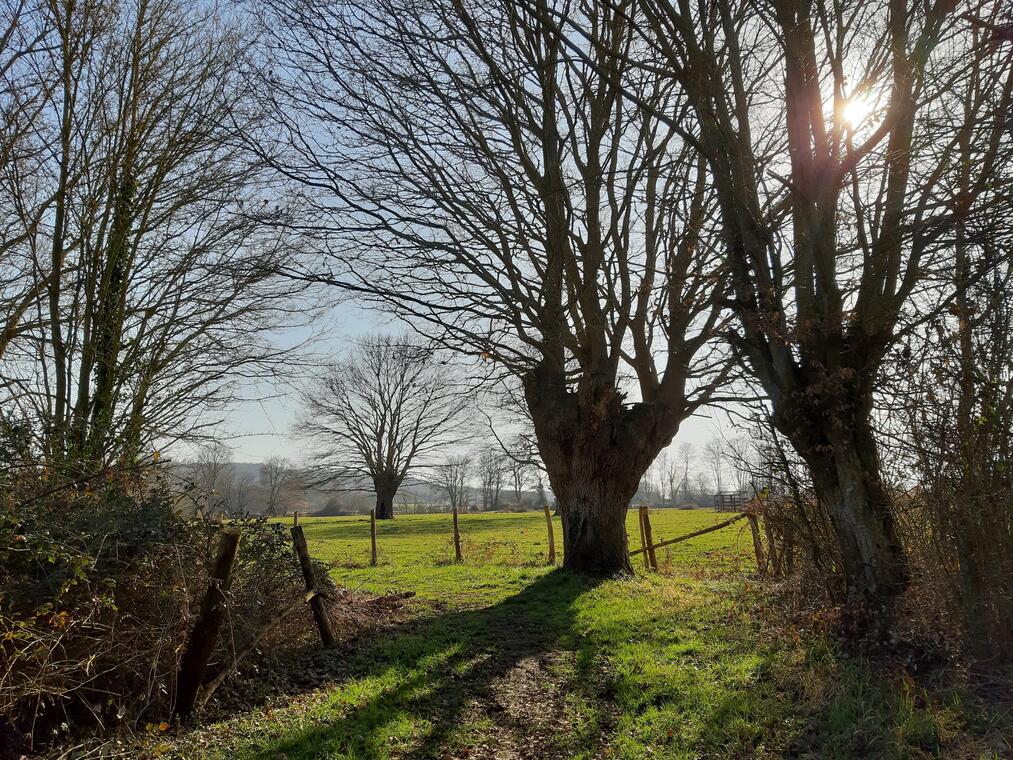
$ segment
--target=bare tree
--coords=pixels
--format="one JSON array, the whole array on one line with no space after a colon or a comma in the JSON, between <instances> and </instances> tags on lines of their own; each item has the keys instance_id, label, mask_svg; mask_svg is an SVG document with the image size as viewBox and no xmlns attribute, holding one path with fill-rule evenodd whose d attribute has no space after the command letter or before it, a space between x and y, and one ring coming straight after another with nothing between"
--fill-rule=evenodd
<instances>
[{"instance_id":1,"label":"bare tree","mask_svg":"<svg viewBox=\"0 0 1013 760\"><path fill-rule=\"evenodd\" d=\"M551 486L564 516L565 567L594 575L628 571L625 513L643 474L692 411L712 399L727 366L711 341L722 321L722 278L706 235L710 207L704 165L681 144L675 131L643 117L619 82L661 110L678 109L671 87L641 77L626 61L638 53L626 8L583 0L574 6L595 20L583 42L590 64L568 52L550 24L512 0L409 2L403 0L301 0L272 3L266 30L277 65L270 81L283 140L262 146L282 174L300 186L311 218L300 227L316 257L293 275L342 287L391 306L447 346L486 358L521 382Z\"/></svg>"},{"instance_id":2,"label":"bare tree","mask_svg":"<svg viewBox=\"0 0 1013 760\"><path fill-rule=\"evenodd\" d=\"M267 515L275 515L279 506L281 506L284 494L289 489L296 483L299 473L290 460L279 456L273 456L264 461L260 469L260 481L265 491Z\"/></svg>"},{"instance_id":3,"label":"bare tree","mask_svg":"<svg viewBox=\"0 0 1013 760\"><path fill-rule=\"evenodd\" d=\"M500 494L507 476L508 466L506 456L499 449L485 449L479 457L478 462L478 471L480 482L482 505L482 510L496 510L499 505Z\"/></svg>"},{"instance_id":4,"label":"bare tree","mask_svg":"<svg viewBox=\"0 0 1013 760\"><path fill-rule=\"evenodd\" d=\"M226 504L226 497L232 481L232 451L225 445L219 442L213 442L200 447L190 467L192 476L200 494L200 506L210 513Z\"/></svg>"},{"instance_id":5,"label":"bare tree","mask_svg":"<svg viewBox=\"0 0 1013 760\"><path fill-rule=\"evenodd\" d=\"M691 444L685 443L681 443L678 449L678 458L681 463L680 486L683 499L687 501L690 499L690 470L692 462L694 458L694 450Z\"/></svg>"},{"instance_id":6,"label":"bare tree","mask_svg":"<svg viewBox=\"0 0 1013 760\"><path fill-rule=\"evenodd\" d=\"M472 458L463 454L449 458L437 468L438 478L437 483L447 498L449 507L460 511L467 508L468 500L468 481L471 474L472 464Z\"/></svg>"},{"instance_id":7,"label":"bare tree","mask_svg":"<svg viewBox=\"0 0 1013 760\"><path fill-rule=\"evenodd\" d=\"M251 512L251 506L254 500L255 484L253 476L248 474L233 474L228 483L225 499L226 506L230 512Z\"/></svg>"},{"instance_id":8,"label":"bare tree","mask_svg":"<svg viewBox=\"0 0 1013 760\"><path fill-rule=\"evenodd\" d=\"M839 542L850 602L847 610L857 632L888 625L896 598L908 582L905 559L884 485L871 417L876 380L886 354L896 340L902 312L933 272L949 266L956 210L988 199L977 194L992 182L1001 143L1002 121L990 117L997 99L1008 113L1013 69L988 63L989 45L978 45L972 25L955 17L956 3L913 5L897 0L844 4L719 0L705 7L640 0L645 36L686 98L692 117L678 126L706 160L722 219L722 243L731 274L740 329L733 342L770 397L775 424L806 460L818 499L827 506ZM964 116L952 87L978 69L982 97L970 105L979 130L963 136L954 128ZM950 191L947 178L960 139L973 143L967 196ZM920 299L916 308L931 311L933 304ZM668 124L671 115L654 113Z\"/></svg>"},{"instance_id":9,"label":"bare tree","mask_svg":"<svg viewBox=\"0 0 1013 760\"><path fill-rule=\"evenodd\" d=\"M506 466L514 495L514 505L523 506L525 488L531 481L532 471L531 450L525 447L519 449L515 448L506 455Z\"/></svg>"},{"instance_id":10,"label":"bare tree","mask_svg":"<svg viewBox=\"0 0 1013 760\"><path fill-rule=\"evenodd\" d=\"M456 382L453 371L431 347L404 336L395 337L378 335L364 338L345 360L335 364L321 380L303 394L304 416L302 428L317 444L315 481L348 488L361 489L364 482L370 483L376 496L376 518L392 519L394 498L405 477L414 469L433 463L434 456L441 449L464 439L464 413L472 403L468 390Z\"/></svg>"},{"instance_id":11,"label":"bare tree","mask_svg":"<svg viewBox=\"0 0 1013 760\"><path fill-rule=\"evenodd\" d=\"M716 490L719 492L723 492L723 480L725 460L725 453L721 443L718 439L712 439L704 446L704 458L710 470Z\"/></svg>"},{"instance_id":12,"label":"bare tree","mask_svg":"<svg viewBox=\"0 0 1013 760\"><path fill-rule=\"evenodd\" d=\"M262 162L243 147L239 136L257 128L263 113L241 80L246 44L237 27L206 5L196 10L178 0L153 0L139 3L84 1L34 4L19 28L29 35L36 25L46 29L45 58L20 56L8 96L22 108L9 151L0 151L0 180L15 212L4 217L0 282L17 284L3 328L3 416L31 420L37 445L54 465L88 469L144 456L155 445L197 435L219 419L214 415L241 394L244 376L273 372L283 353L265 338L301 287L273 275L286 253L277 232L262 223L282 216L269 192Z\"/></svg>"},{"instance_id":13,"label":"bare tree","mask_svg":"<svg viewBox=\"0 0 1013 760\"><path fill-rule=\"evenodd\" d=\"M32 244L32 239L42 226L44 217L52 209L54 198L49 188L39 189L36 183L29 181L46 163L46 145L33 137L41 130L46 111L45 106L58 82L52 49L58 44L56 18L42 7L17 0L4 0L0 5L0 188L0 265L3 276L0 280L0 358L15 338L39 328L33 306L49 286L51 272Z\"/></svg>"}]
</instances>

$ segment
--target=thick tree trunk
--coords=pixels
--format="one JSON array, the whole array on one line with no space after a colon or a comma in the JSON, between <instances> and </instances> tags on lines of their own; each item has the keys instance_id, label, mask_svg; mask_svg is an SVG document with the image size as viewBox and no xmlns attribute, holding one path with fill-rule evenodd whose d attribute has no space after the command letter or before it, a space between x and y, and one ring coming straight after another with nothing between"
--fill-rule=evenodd
<instances>
[{"instance_id":1,"label":"thick tree trunk","mask_svg":"<svg viewBox=\"0 0 1013 760\"><path fill-rule=\"evenodd\" d=\"M906 587L908 576L904 551L898 536L889 501L881 480L876 443L869 426L859 423L850 436L835 440L826 455L810 462L815 493L827 512L834 530L840 551L847 596L844 623L854 634L884 633L892 623L897 598Z\"/></svg>"},{"instance_id":2,"label":"thick tree trunk","mask_svg":"<svg viewBox=\"0 0 1013 760\"><path fill-rule=\"evenodd\" d=\"M582 574L603 577L632 573L627 544L626 519L629 503L635 494L642 476L662 448L672 441L684 414L658 403L623 405L621 396L614 387L604 387L595 392L585 390L572 393L558 382L544 382L535 374L526 379L525 392L534 425L540 451L562 519L563 531L563 568Z\"/></svg>"},{"instance_id":3,"label":"thick tree trunk","mask_svg":"<svg viewBox=\"0 0 1013 760\"><path fill-rule=\"evenodd\" d=\"M568 472L549 473L562 512L566 516L563 522L564 556L563 567L572 571L595 576L609 576L633 572L629 558L625 524L629 503L636 491L636 484L631 489L626 482L616 482L613 478L597 476L593 471L570 467Z\"/></svg>"},{"instance_id":4,"label":"thick tree trunk","mask_svg":"<svg viewBox=\"0 0 1013 760\"><path fill-rule=\"evenodd\" d=\"M377 520L394 520L394 497L389 493L377 493Z\"/></svg>"},{"instance_id":5,"label":"thick tree trunk","mask_svg":"<svg viewBox=\"0 0 1013 760\"><path fill-rule=\"evenodd\" d=\"M376 519L394 519L393 501L396 491L389 489L383 488L376 491L376 500L375 513Z\"/></svg>"},{"instance_id":6,"label":"thick tree trunk","mask_svg":"<svg viewBox=\"0 0 1013 760\"><path fill-rule=\"evenodd\" d=\"M881 637L892 625L897 600L908 583L907 562L891 511L890 499L882 482L878 448L871 424L876 363L870 358L860 371L841 367L837 354L830 350L800 381L798 389L788 396L775 394L773 423L804 459L812 479L815 495L828 517L838 550L845 587L845 603L841 622L844 633L854 637ZM858 357L875 355L875 345L851 346L850 351ZM826 368L836 366L832 373Z\"/></svg>"}]
</instances>

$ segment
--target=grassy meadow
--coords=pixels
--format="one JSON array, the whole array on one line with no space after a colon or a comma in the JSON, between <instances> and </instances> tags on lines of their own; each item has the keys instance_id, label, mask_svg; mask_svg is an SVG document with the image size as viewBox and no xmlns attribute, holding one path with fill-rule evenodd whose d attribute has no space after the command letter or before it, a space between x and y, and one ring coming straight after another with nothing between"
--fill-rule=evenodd
<instances>
[{"instance_id":1,"label":"grassy meadow","mask_svg":"<svg viewBox=\"0 0 1013 760\"><path fill-rule=\"evenodd\" d=\"M378 525L379 564L369 568L369 522L362 517L302 519L312 555L332 564L337 584L369 592L415 591L408 619L364 635L315 662L320 676L313 687L158 746L162 756L269 760L427 758L999 758L1013 753L1011 718L940 676L910 672L899 662L887 668L842 654L830 638L793 625L756 574L748 528L743 522L659 552L660 573L647 573L639 560L634 577L595 584L546 565L547 539L542 513L461 515L465 562L454 564L450 515L403 516ZM720 522L724 516L710 511L652 511L656 542ZM636 512L630 512L631 543L637 542ZM557 553L563 544L556 519Z\"/></svg>"}]
</instances>

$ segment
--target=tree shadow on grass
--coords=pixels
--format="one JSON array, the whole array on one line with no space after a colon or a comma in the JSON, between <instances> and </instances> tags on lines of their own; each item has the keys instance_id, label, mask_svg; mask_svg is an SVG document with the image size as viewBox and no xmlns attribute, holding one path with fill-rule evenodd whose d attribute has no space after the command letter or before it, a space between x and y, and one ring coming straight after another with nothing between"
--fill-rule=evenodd
<instances>
[{"instance_id":1,"label":"tree shadow on grass","mask_svg":"<svg viewBox=\"0 0 1013 760\"><path fill-rule=\"evenodd\" d=\"M470 703L487 698L490 687L528 657L537 657L564 646L559 639L572 631L574 601L591 586L589 581L557 569L516 594L487 608L443 614L408 628L383 631L379 640L353 655L349 676L338 688L337 696L328 709L336 716L285 735L269 745L244 756L268 760L306 758L385 758L394 747L410 757L440 757L461 725L463 713Z\"/></svg>"}]
</instances>

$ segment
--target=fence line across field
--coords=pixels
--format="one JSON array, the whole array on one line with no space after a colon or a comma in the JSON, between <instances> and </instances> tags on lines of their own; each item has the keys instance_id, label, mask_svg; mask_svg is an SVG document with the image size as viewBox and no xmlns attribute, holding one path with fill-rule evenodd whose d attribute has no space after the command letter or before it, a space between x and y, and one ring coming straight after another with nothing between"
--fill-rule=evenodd
<instances>
[{"instance_id":1,"label":"fence line across field","mask_svg":"<svg viewBox=\"0 0 1013 760\"><path fill-rule=\"evenodd\" d=\"M631 557L645 552L649 555L657 549L676 544L726 527L741 519L750 517L749 513L740 513L727 520L712 526L681 536L654 544L651 541L649 517L646 513L646 508L642 508L641 515L647 518L642 521L644 531L642 543L642 548L629 552ZM652 560L652 564L656 570L656 565Z\"/></svg>"}]
</instances>

